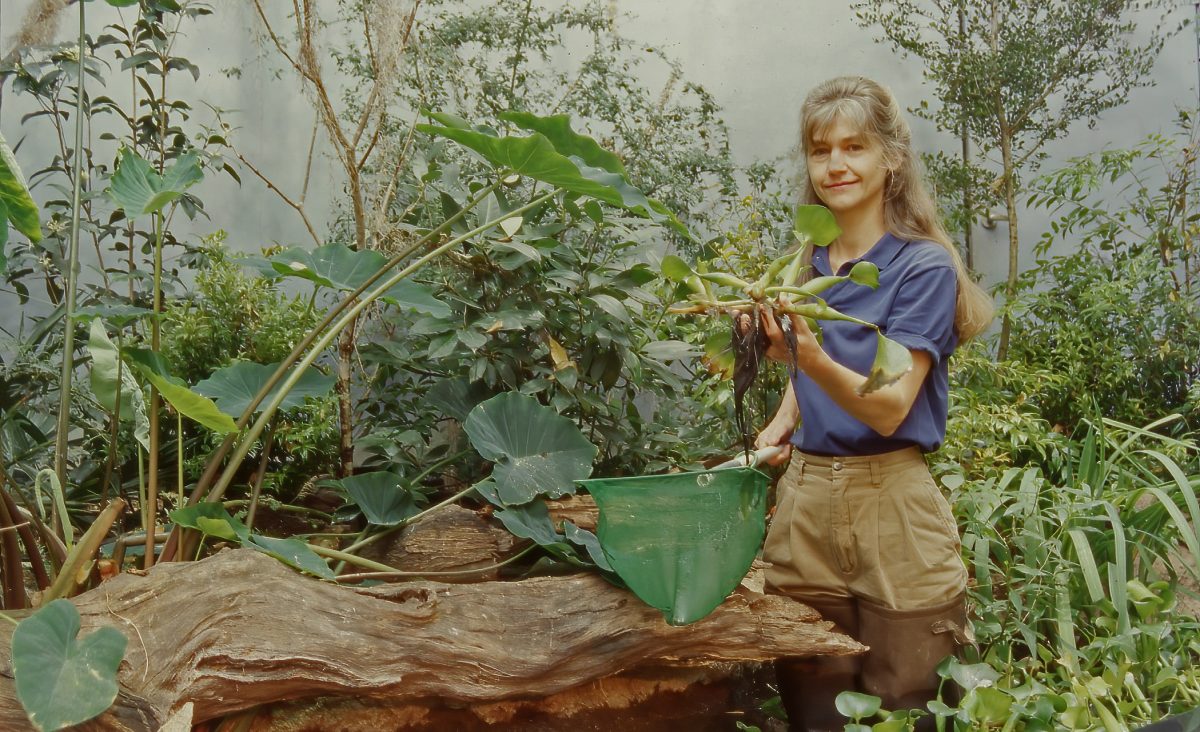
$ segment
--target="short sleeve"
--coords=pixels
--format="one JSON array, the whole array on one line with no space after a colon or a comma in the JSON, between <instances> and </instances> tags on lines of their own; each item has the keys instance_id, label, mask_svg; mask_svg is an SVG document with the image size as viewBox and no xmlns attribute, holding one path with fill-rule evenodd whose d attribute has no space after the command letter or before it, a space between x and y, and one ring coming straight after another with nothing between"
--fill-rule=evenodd
<instances>
[{"instance_id":1,"label":"short sleeve","mask_svg":"<svg viewBox=\"0 0 1200 732\"><path fill-rule=\"evenodd\" d=\"M952 354L957 344L954 326L957 298L957 278L953 267L936 266L920 269L908 275L900 284L887 319L886 336L912 350L921 350L930 354L935 365Z\"/></svg>"}]
</instances>

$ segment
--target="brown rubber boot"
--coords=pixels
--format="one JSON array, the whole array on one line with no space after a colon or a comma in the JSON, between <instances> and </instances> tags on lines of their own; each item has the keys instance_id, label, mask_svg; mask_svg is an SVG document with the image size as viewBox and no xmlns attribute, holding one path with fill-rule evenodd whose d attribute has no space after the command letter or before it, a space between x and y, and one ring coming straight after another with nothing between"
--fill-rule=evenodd
<instances>
[{"instance_id":1,"label":"brown rubber boot","mask_svg":"<svg viewBox=\"0 0 1200 732\"><path fill-rule=\"evenodd\" d=\"M835 709L835 698L844 690L859 690L860 656L835 656L831 657L788 658L776 660L775 669L782 702L788 717L791 732L823 732L827 730L842 731L848 720ZM856 598L847 597L843 600L801 600L815 609L826 619L835 622L834 630L857 638L859 623Z\"/></svg>"},{"instance_id":2,"label":"brown rubber boot","mask_svg":"<svg viewBox=\"0 0 1200 732\"><path fill-rule=\"evenodd\" d=\"M864 658L861 674L863 690L867 693L881 698L883 708L889 710L926 709L926 703L936 698L940 682L935 669L943 659L954 654L961 645L969 642L964 602L961 596L945 604L918 610L893 610L859 600L860 641L871 648ZM933 729L933 717L923 717L917 725L918 730Z\"/></svg>"}]
</instances>

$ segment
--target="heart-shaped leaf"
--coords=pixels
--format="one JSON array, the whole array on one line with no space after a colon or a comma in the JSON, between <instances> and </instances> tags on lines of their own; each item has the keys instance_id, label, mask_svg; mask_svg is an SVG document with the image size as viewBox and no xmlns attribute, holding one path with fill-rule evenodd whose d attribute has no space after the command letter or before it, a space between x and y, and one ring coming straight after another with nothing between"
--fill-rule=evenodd
<instances>
[{"instance_id":1,"label":"heart-shaped leaf","mask_svg":"<svg viewBox=\"0 0 1200 732\"><path fill-rule=\"evenodd\" d=\"M564 534L568 541L584 548L592 561L598 568L608 571L614 570L604 554L598 538L593 532L578 527L569 520L565 520L563 524Z\"/></svg>"},{"instance_id":2,"label":"heart-shaped leaf","mask_svg":"<svg viewBox=\"0 0 1200 732\"><path fill-rule=\"evenodd\" d=\"M904 346L884 336L881 332L877 332L877 351L870 371L865 381L857 390L859 394L868 394L896 382L913 368L911 352Z\"/></svg>"},{"instance_id":3,"label":"heart-shaped leaf","mask_svg":"<svg viewBox=\"0 0 1200 732\"><path fill-rule=\"evenodd\" d=\"M220 411L235 418L240 417L277 368L278 364L264 365L246 361L241 361L218 370L208 378L197 383L194 388L195 393L212 399ZM331 375L325 375L310 366L278 405L280 410L292 409L303 405L307 397L315 398L327 395L337 379ZM259 405L259 410L277 394L282 384L281 379Z\"/></svg>"},{"instance_id":4,"label":"heart-shaped leaf","mask_svg":"<svg viewBox=\"0 0 1200 732\"><path fill-rule=\"evenodd\" d=\"M119 154L117 167L108 190L109 197L131 218L159 211L170 202L180 197L186 189L203 178L199 163L199 156L193 151L181 156L160 176L147 161L131 150L123 148Z\"/></svg>"},{"instance_id":5,"label":"heart-shaped leaf","mask_svg":"<svg viewBox=\"0 0 1200 732\"><path fill-rule=\"evenodd\" d=\"M486 459L495 463L493 475L497 485L497 491L504 503L511 505L527 503L539 494L557 497L574 493L574 481L589 476L597 448L585 438L573 422L527 396L509 392L498 395L476 406L467 417L463 426L476 450Z\"/></svg>"},{"instance_id":6,"label":"heart-shaped leaf","mask_svg":"<svg viewBox=\"0 0 1200 732\"><path fill-rule=\"evenodd\" d=\"M272 256L269 262L276 275L298 277L309 280L323 286L345 291L354 291L385 265L388 259L374 250L354 250L342 244L328 244L313 250L291 249ZM381 299L394 304L438 317L448 317L452 311L446 304L436 299L428 289L414 282L402 280L387 290Z\"/></svg>"},{"instance_id":7,"label":"heart-shaped leaf","mask_svg":"<svg viewBox=\"0 0 1200 732\"><path fill-rule=\"evenodd\" d=\"M833 242L842 232L830 210L823 206L817 205L798 205L793 214L793 232L799 241L817 246L826 246Z\"/></svg>"},{"instance_id":8,"label":"heart-shaped leaf","mask_svg":"<svg viewBox=\"0 0 1200 732\"><path fill-rule=\"evenodd\" d=\"M126 648L126 637L113 627L102 627L79 640L80 615L71 601L60 599L50 603L19 623L12 635L12 659L17 695L31 722L38 730L57 730L86 721L104 712L115 701L118 691L117 672Z\"/></svg>"},{"instance_id":9,"label":"heart-shaped leaf","mask_svg":"<svg viewBox=\"0 0 1200 732\"><path fill-rule=\"evenodd\" d=\"M118 348L108 337L102 321L98 318L92 321L89 338L89 349L92 359L90 374L91 389L102 407L111 414L116 412L117 378L121 378L119 419L134 422L134 437L144 448L149 451L149 423L143 391L134 378L131 367L120 367Z\"/></svg>"},{"instance_id":10,"label":"heart-shaped leaf","mask_svg":"<svg viewBox=\"0 0 1200 732\"><path fill-rule=\"evenodd\" d=\"M233 419L221 411L212 400L195 392L179 383L178 379L171 377L161 356L154 352L143 349L126 349L124 353L126 362L156 387L164 399L185 416L216 432L223 434L236 431L237 427Z\"/></svg>"},{"instance_id":11,"label":"heart-shaped leaf","mask_svg":"<svg viewBox=\"0 0 1200 732\"><path fill-rule=\"evenodd\" d=\"M333 482L344 488L352 500L363 512L369 523L384 526L393 526L415 515L419 512L412 493L401 475L385 471L378 471L351 476Z\"/></svg>"}]
</instances>

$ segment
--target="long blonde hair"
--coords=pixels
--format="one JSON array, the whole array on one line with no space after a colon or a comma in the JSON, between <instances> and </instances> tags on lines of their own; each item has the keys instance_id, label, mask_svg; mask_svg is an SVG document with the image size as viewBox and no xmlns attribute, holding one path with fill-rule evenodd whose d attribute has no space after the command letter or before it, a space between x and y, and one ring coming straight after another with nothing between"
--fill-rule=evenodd
<instances>
[{"instance_id":1,"label":"long blonde hair","mask_svg":"<svg viewBox=\"0 0 1200 732\"><path fill-rule=\"evenodd\" d=\"M966 341L985 330L993 318L994 307L991 298L972 278L941 222L937 207L925 184L919 162L912 150L910 128L892 94L882 85L863 77L848 76L830 79L812 90L802 104L799 155L802 164L806 158L806 150L816 135L830 128L839 118L853 125L882 147L885 164L889 171L884 188L884 219L887 230L902 240L928 240L941 245L951 255L957 275L957 301L955 319L955 330L960 341ZM801 203L822 204L804 165L800 165L799 181Z\"/></svg>"}]
</instances>

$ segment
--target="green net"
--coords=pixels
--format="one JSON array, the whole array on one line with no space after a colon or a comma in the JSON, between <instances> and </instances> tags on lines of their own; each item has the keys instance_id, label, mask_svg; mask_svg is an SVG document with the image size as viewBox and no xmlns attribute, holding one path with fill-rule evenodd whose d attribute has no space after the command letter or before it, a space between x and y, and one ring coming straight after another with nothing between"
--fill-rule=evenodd
<instances>
[{"instance_id":1,"label":"green net","mask_svg":"<svg viewBox=\"0 0 1200 732\"><path fill-rule=\"evenodd\" d=\"M578 481L592 494L600 510L598 537L604 553L616 572L639 598L662 612L670 625L685 625L705 617L723 601L747 573L761 545L765 530L765 505L769 478L756 470L742 467L700 472Z\"/></svg>"}]
</instances>

